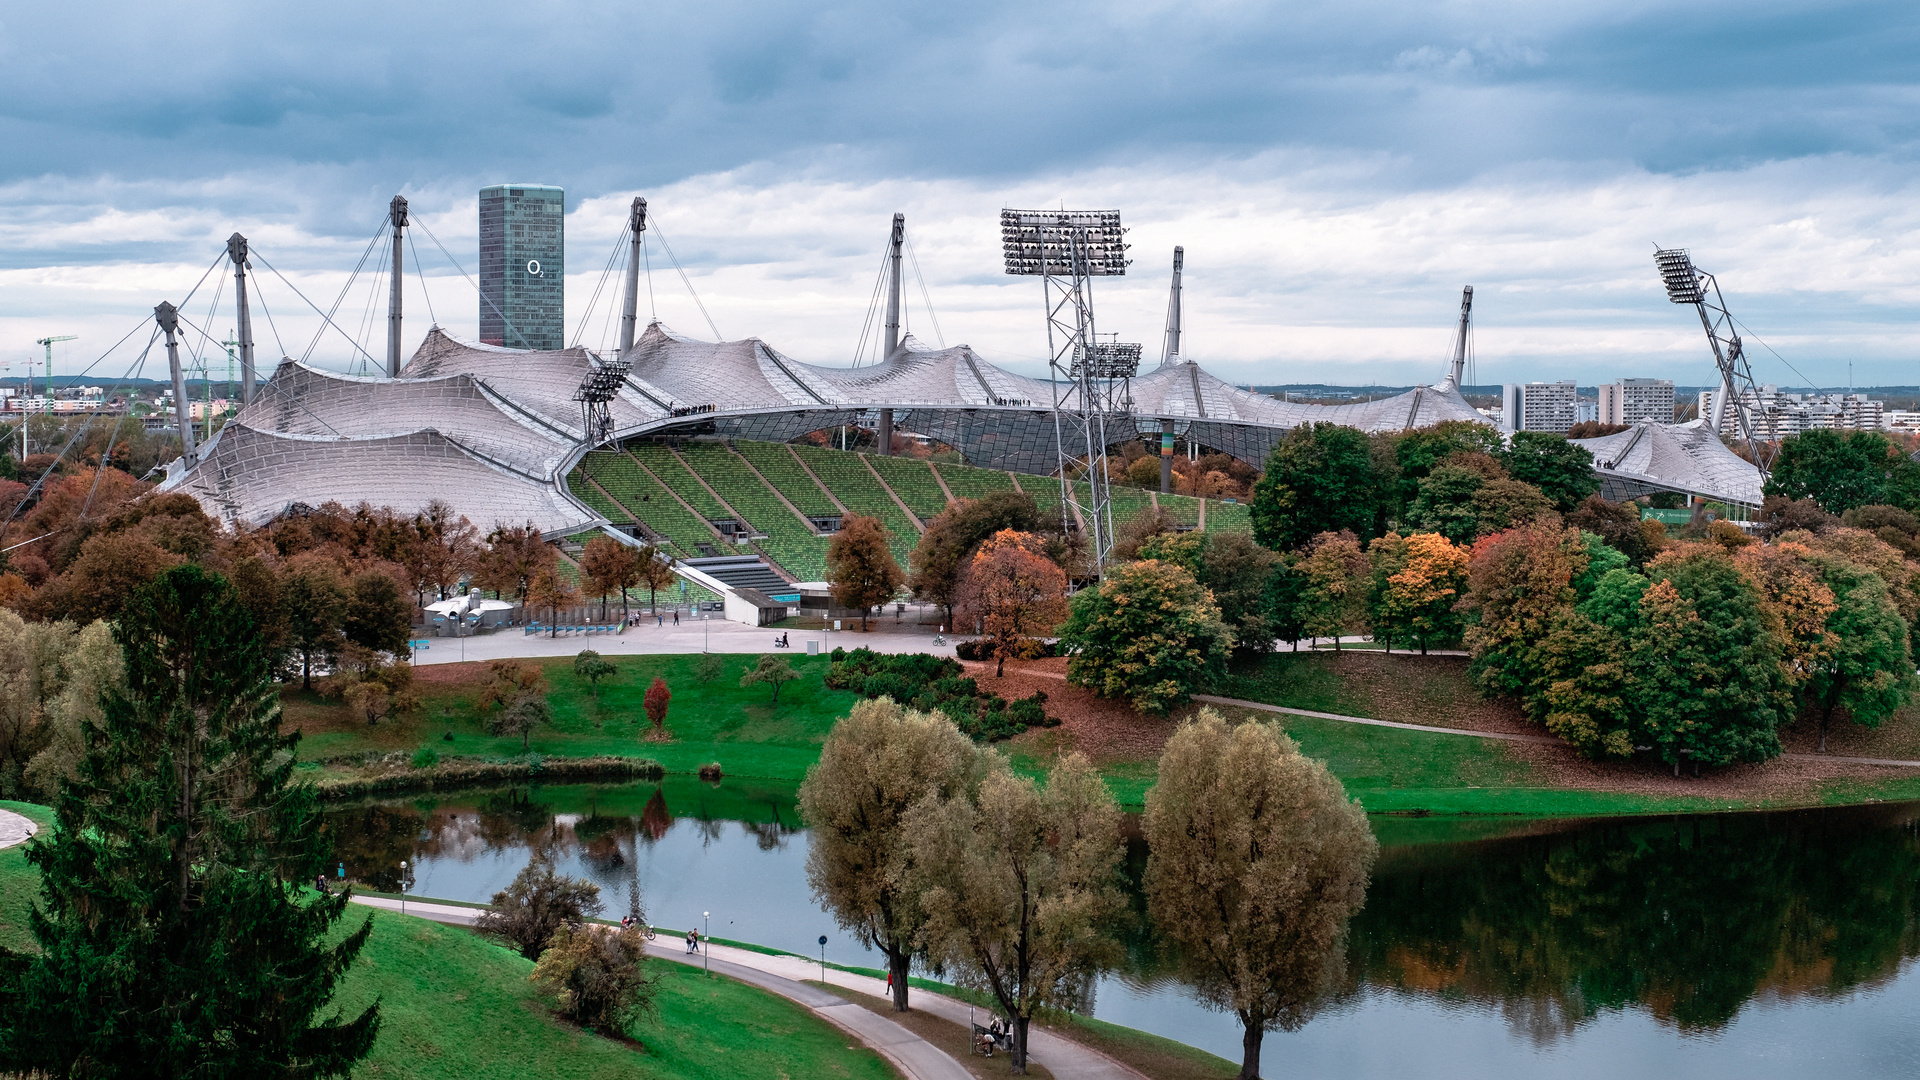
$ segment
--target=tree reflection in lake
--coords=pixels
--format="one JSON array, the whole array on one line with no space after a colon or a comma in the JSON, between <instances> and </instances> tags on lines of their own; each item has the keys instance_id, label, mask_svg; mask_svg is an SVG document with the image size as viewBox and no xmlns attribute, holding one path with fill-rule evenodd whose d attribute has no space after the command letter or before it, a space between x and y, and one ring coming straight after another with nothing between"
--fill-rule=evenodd
<instances>
[{"instance_id":1,"label":"tree reflection in lake","mask_svg":"<svg viewBox=\"0 0 1920 1080\"><path fill-rule=\"evenodd\" d=\"M1833 997L1890 980L1904 959L1920 954L1920 841L1913 807L1586 823L1543 835L1471 844L1390 849L1383 855L1364 909L1352 924L1349 985L1403 990L1492 1005L1535 1041L1553 1040L1605 1011L1638 1008L1681 1031L1717 1030L1756 997Z\"/></svg>"}]
</instances>

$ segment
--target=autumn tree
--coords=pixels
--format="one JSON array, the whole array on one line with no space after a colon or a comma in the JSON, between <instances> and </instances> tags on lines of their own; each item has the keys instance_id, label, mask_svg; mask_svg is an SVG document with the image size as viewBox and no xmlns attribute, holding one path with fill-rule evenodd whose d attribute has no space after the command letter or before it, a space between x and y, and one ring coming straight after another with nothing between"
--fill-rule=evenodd
<instances>
[{"instance_id":1,"label":"autumn tree","mask_svg":"<svg viewBox=\"0 0 1920 1080\"><path fill-rule=\"evenodd\" d=\"M74 634L68 647L61 649L57 690L49 680L39 679L41 692L52 692L41 707L45 717L44 740L26 764L23 778L26 789L47 804L53 803L62 780L77 778L79 765L86 753L88 733L103 721L102 702L108 695L125 693L126 679L124 659L108 623L98 620ZM22 691L14 681L14 664L1 660L10 670L0 678L9 710L34 703L33 690ZM10 637L10 612L0 612L0 643ZM65 628L58 624L37 624L43 631L57 634ZM0 656L13 651L4 644L0 644Z\"/></svg>"},{"instance_id":2,"label":"autumn tree","mask_svg":"<svg viewBox=\"0 0 1920 1080\"><path fill-rule=\"evenodd\" d=\"M436 498L411 518L412 537L408 549L408 568L421 590L432 589L440 600L447 599L460 580L472 571L481 551L481 543L477 527L467 517L458 515L446 501Z\"/></svg>"},{"instance_id":3,"label":"autumn tree","mask_svg":"<svg viewBox=\"0 0 1920 1080\"><path fill-rule=\"evenodd\" d=\"M744 673L739 683L743 687L764 683L770 685L772 692L772 704L777 706L780 689L784 684L800 677L786 658L770 654L760 655L755 667Z\"/></svg>"},{"instance_id":4,"label":"autumn tree","mask_svg":"<svg viewBox=\"0 0 1920 1080\"><path fill-rule=\"evenodd\" d=\"M1297 566L1303 580L1302 611L1303 630L1311 637L1332 637L1338 652L1342 635L1358 631L1364 625L1366 601L1371 568L1365 553L1351 532L1317 534Z\"/></svg>"},{"instance_id":5,"label":"autumn tree","mask_svg":"<svg viewBox=\"0 0 1920 1080\"><path fill-rule=\"evenodd\" d=\"M571 605L577 600L578 594L574 587L559 571L557 565L548 565L537 570L526 586L523 596L524 603L536 610L544 608L548 612L550 636L557 636L557 625L560 609Z\"/></svg>"},{"instance_id":6,"label":"autumn tree","mask_svg":"<svg viewBox=\"0 0 1920 1080\"><path fill-rule=\"evenodd\" d=\"M1469 561L1467 551L1435 533L1416 533L1404 538L1392 535L1378 538L1370 545L1369 556L1374 569L1369 613L1375 636L1390 645L1395 640L1416 642L1423 655L1432 641L1451 642L1461 634L1462 622L1456 607L1466 592Z\"/></svg>"},{"instance_id":7,"label":"autumn tree","mask_svg":"<svg viewBox=\"0 0 1920 1080\"><path fill-rule=\"evenodd\" d=\"M491 733L504 736L523 735L523 750L530 747L530 731L550 719L546 699L547 686L544 673L538 666L505 659L490 661L486 679L483 684L479 704L485 715L485 724Z\"/></svg>"},{"instance_id":8,"label":"autumn tree","mask_svg":"<svg viewBox=\"0 0 1920 1080\"><path fill-rule=\"evenodd\" d=\"M673 569L673 559L656 547L648 543L635 551L635 587L643 585L649 589L649 608L657 611L657 594L659 590L669 588L679 578ZM623 608L625 602L623 593Z\"/></svg>"},{"instance_id":9,"label":"autumn tree","mask_svg":"<svg viewBox=\"0 0 1920 1080\"><path fill-rule=\"evenodd\" d=\"M476 932L507 944L529 960L537 959L560 929L580 929L588 918L602 910L599 886L585 880L569 878L556 872L550 856L539 850L508 887L495 894L488 908L473 923Z\"/></svg>"},{"instance_id":10,"label":"autumn tree","mask_svg":"<svg viewBox=\"0 0 1920 1080\"><path fill-rule=\"evenodd\" d=\"M1336 986L1344 968L1344 940L1348 921L1363 903L1378 846L1363 811L1322 763L1308 759L1274 724L1250 722L1231 727L1209 707L1174 733L1163 750L1141 824L1150 851L1144 880L1149 912L1160 934L1175 947L1185 981L1205 1006L1236 1014L1243 1028L1241 1080L1257 1080L1263 1034L1271 1029L1297 1030Z\"/></svg>"},{"instance_id":11,"label":"autumn tree","mask_svg":"<svg viewBox=\"0 0 1920 1080\"><path fill-rule=\"evenodd\" d=\"M1269 454L1264 474L1253 488L1250 510L1255 540L1273 550L1293 550L1321 532L1348 530L1362 537L1376 533L1380 484L1367 435L1359 430L1328 423L1307 423L1294 427Z\"/></svg>"},{"instance_id":12,"label":"autumn tree","mask_svg":"<svg viewBox=\"0 0 1920 1080\"><path fill-rule=\"evenodd\" d=\"M1831 646L1813 660L1805 692L1808 702L1819 714L1820 752L1826 752L1828 732L1836 710L1844 708L1852 722L1874 728L1909 702L1914 689L1914 666L1908 644L1908 630L1880 577L1834 559L1825 566L1825 582L1836 600L1823 627L1831 637Z\"/></svg>"},{"instance_id":13,"label":"autumn tree","mask_svg":"<svg viewBox=\"0 0 1920 1080\"><path fill-rule=\"evenodd\" d=\"M224 578L189 563L172 569L129 597L113 631L125 661L126 690L109 692L76 772L55 796L56 826L27 849L39 877L40 899L29 921L38 950L0 964L0 1058L7 1068L56 1075L121 1075L197 1077L344 1076L374 1045L379 1007L317 1019L368 937L371 920L342 935L335 925L347 911L348 895L314 896L309 887L329 851L314 789L294 782L296 734L283 733L270 667L255 639L250 618Z\"/></svg>"},{"instance_id":14,"label":"autumn tree","mask_svg":"<svg viewBox=\"0 0 1920 1080\"><path fill-rule=\"evenodd\" d=\"M833 601L842 607L861 610L862 631L868 629L868 616L872 608L891 600L906 580L889 547L890 534L878 519L850 513L843 518L841 531L834 535L829 546L827 563Z\"/></svg>"},{"instance_id":15,"label":"autumn tree","mask_svg":"<svg viewBox=\"0 0 1920 1080\"><path fill-rule=\"evenodd\" d=\"M1642 566L1665 546L1665 530L1661 522L1644 520L1638 503L1611 503L1597 495L1590 495L1565 517L1565 524L1598 535L1609 546L1625 555L1633 567Z\"/></svg>"},{"instance_id":16,"label":"autumn tree","mask_svg":"<svg viewBox=\"0 0 1920 1080\"><path fill-rule=\"evenodd\" d=\"M1535 672L1531 648L1546 636L1557 611L1570 607L1577 597L1572 582L1587 566L1586 546L1579 531L1538 524L1485 537L1473 546L1469 566L1469 586L1465 606L1477 621L1466 630L1466 641L1474 656L1469 671L1489 696L1522 694L1530 689Z\"/></svg>"},{"instance_id":17,"label":"autumn tree","mask_svg":"<svg viewBox=\"0 0 1920 1080\"><path fill-rule=\"evenodd\" d=\"M312 669L316 660L326 661L332 658L344 642L342 626L349 597L345 584L332 566L322 560L309 560L290 567L282 577L281 592L288 620L287 629L291 649L301 658L302 689L312 690Z\"/></svg>"},{"instance_id":18,"label":"autumn tree","mask_svg":"<svg viewBox=\"0 0 1920 1080\"><path fill-rule=\"evenodd\" d=\"M1147 560L1112 567L1098 587L1081 590L1071 601L1069 619L1059 630L1059 641L1068 654L1068 680L1102 696L1126 698L1143 711L1161 714L1186 700L1194 690L1209 687L1223 675L1233 642L1233 632L1223 623L1210 593L1187 571L1176 565Z\"/></svg>"},{"instance_id":19,"label":"autumn tree","mask_svg":"<svg viewBox=\"0 0 1920 1080\"><path fill-rule=\"evenodd\" d=\"M811 831L806 874L815 899L834 915L840 926L886 957L896 1012L907 1010L909 967L926 914L911 883L914 852L905 845L904 824L908 811L922 798L951 799L967 788L980 761L970 740L943 715L919 713L883 698L858 701L849 716L837 722L797 794L801 815Z\"/></svg>"},{"instance_id":20,"label":"autumn tree","mask_svg":"<svg viewBox=\"0 0 1920 1080\"><path fill-rule=\"evenodd\" d=\"M592 695L597 701L598 691L598 682L617 673L617 666L607 660L595 650L581 650L575 657L574 672L577 677L585 679L589 682Z\"/></svg>"},{"instance_id":21,"label":"autumn tree","mask_svg":"<svg viewBox=\"0 0 1920 1080\"><path fill-rule=\"evenodd\" d=\"M903 825L905 847L914 857L907 875L926 919L917 937L932 960L952 972L959 985L989 993L1012 1023L1011 1062L1014 1074L1026 1073L1029 1023L1040 1009L1086 1007L1080 992L1098 971L1117 962L1123 953L1116 935L1126 919L1128 907L1119 870L1123 853L1119 812L1098 773L1077 753L1051 767L1044 785L1013 772L1003 754L982 749L984 778L947 796L929 795L907 812Z\"/></svg>"},{"instance_id":22,"label":"autumn tree","mask_svg":"<svg viewBox=\"0 0 1920 1080\"><path fill-rule=\"evenodd\" d=\"M643 697L644 712L656 733L662 731L672 695L670 690L662 677L657 675Z\"/></svg>"},{"instance_id":23,"label":"autumn tree","mask_svg":"<svg viewBox=\"0 0 1920 1080\"><path fill-rule=\"evenodd\" d=\"M635 549L606 536L599 536L587 542L580 558L581 571L592 592L600 597L603 622L607 617L607 597L615 590L621 591L624 600L626 590L639 583L638 560Z\"/></svg>"},{"instance_id":24,"label":"autumn tree","mask_svg":"<svg viewBox=\"0 0 1920 1080\"><path fill-rule=\"evenodd\" d=\"M977 499L962 499L950 504L926 524L926 530L909 556L909 584L916 598L945 608L947 625L954 625L954 610L963 573L977 548L993 534L1009 529L1024 533L1038 533L1043 527L1040 513L1031 496L1017 491L994 492Z\"/></svg>"},{"instance_id":25,"label":"autumn tree","mask_svg":"<svg viewBox=\"0 0 1920 1080\"><path fill-rule=\"evenodd\" d=\"M403 658L410 654L409 641L411 635L413 609L392 577L378 570L368 570L355 575L346 583L346 599L341 615L341 633L346 642L373 653Z\"/></svg>"},{"instance_id":26,"label":"autumn tree","mask_svg":"<svg viewBox=\"0 0 1920 1080\"><path fill-rule=\"evenodd\" d=\"M539 958L530 979L557 997L561 1013L574 1023L616 1034L653 1010L653 995L660 979L645 976L646 943L641 925L628 925L616 930L562 925L553 935Z\"/></svg>"},{"instance_id":27,"label":"autumn tree","mask_svg":"<svg viewBox=\"0 0 1920 1080\"><path fill-rule=\"evenodd\" d=\"M992 645L997 664L996 677L1003 675L1006 658L1019 657L1030 639L1048 634L1067 616L1067 575L1044 555L1043 543L1037 536L1008 529L994 534L981 545L967 566L959 596L958 611L963 618L977 622Z\"/></svg>"},{"instance_id":28,"label":"autumn tree","mask_svg":"<svg viewBox=\"0 0 1920 1080\"><path fill-rule=\"evenodd\" d=\"M474 581L478 587L495 591L503 598L512 598L524 604L530 585L542 570L550 570L558 560L558 551L545 541L540 530L530 522L522 526L500 526L487 536L486 549L477 555L474 566Z\"/></svg>"},{"instance_id":29,"label":"autumn tree","mask_svg":"<svg viewBox=\"0 0 1920 1080\"><path fill-rule=\"evenodd\" d=\"M551 710L544 697L520 697L489 714L485 720L485 724L491 734L508 737L518 733L523 738L523 752L530 751L530 734L532 730L551 722Z\"/></svg>"}]
</instances>

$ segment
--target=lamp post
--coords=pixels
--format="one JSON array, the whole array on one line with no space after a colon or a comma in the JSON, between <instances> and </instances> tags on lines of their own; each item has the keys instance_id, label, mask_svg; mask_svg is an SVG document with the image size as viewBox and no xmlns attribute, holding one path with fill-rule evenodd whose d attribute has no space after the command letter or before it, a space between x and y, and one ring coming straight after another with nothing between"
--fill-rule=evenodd
<instances>
[{"instance_id":1,"label":"lamp post","mask_svg":"<svg viewBox=\"0 0 1920 1080\"><path fill-rule=\"evenodd\" d=\"M710 940L708 940L708 922L711 912L703 911L702 951L703 959L703 970L710 975Z\"/></svg>"},{"instance_id":2,"label":"lamp post","mask_svg":"<svg viewBox=\"0 0 1920 1080\"><path fill-rule=\"evenodd\" d=\"M708 641L710 613L702 613L703 636L703 653L709 652Z\"/></svg>"},{"instance_id":3,"label":"lamp post","mask_svg":"<svg viewBox=\"0 0 1920 1080\"><path fill-rule=\"evenodd\" d=\"M408 863L404 860L399 863L400 869L399 885L400 901L400 910L401 914L405 915L405 896L407 884L406 877Z\"/></svg>"}]
</instances>

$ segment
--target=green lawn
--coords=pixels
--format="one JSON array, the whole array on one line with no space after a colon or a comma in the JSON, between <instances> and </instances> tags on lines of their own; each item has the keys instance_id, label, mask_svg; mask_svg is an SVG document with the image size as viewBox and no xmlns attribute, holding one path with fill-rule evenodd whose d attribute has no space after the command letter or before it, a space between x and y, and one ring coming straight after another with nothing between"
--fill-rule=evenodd
<instances>
[{"instance_id":1,"label":"green lawn","mask_svg":"<svg viewBox=\"0 0 1920 1080\"><path fill-rule=\"evenodd\" d=\"M835 721L850 711L858 696L826 688L827 657L787 656L801 677L782 686L777 706L767 685L739 686L739 679L758 657L715 654L724 664L722 673L706 684L695 678L696 655L657 655L615 658L619 673L601 683L597 700L586 682L574 676L571 658L525 661L545 668L554 723L531 734L530 749L551 756L613 755L652 758L672 772L694 772L705 763L718 761L727 776L801 780ZM413 717L391 718L372 728L337 704L290 688L283 696L288 718L303 727L302 757L312 760L373 749L410 751L429 744L443 755L519 756L522 740L488 734L478 704L484 663L422 667L416 677L424 708ZM673 695L666 724L669 741L651 741L641 699L655 676L665 679Z\"/></svg>"},{"instance_id":2,"label":"green lawn","mask_svg":"<svg viewBox=\"0 0 1920 1080\"><path fill-rule=\"evenodd\" d=\"M649 961L652 972L662 977L655 1015L630 1031L638 1046L594 1035L557 1020L530 981L532 963L465 930L356 905L339 926L342 932L371 915L375 930L336 995L335 1005L352 1015L379 999L383 1025L372 1055L355 1070L355 1076L458 1080L627 1077L672 1080L725 1076L736 1078L843 1077L852 1080L892 1080L898 1074L874 1052L848 1043L848 1036L801 1007L757 988L666 961ZM25 862L22 846L0 851L0 947L33 949L24 914L38 893L38 873ZM42 806L0 801L2 807L50 824L52 815Z\"/></svg>"}]
</instances>

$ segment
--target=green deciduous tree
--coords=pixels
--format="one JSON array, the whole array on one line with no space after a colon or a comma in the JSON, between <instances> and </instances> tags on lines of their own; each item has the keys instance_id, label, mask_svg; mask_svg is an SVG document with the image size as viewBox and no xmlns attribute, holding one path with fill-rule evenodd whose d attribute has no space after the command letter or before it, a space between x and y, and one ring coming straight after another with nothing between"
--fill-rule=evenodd
<instances>
[{"instance_id":1,"label":"green deciduous tree","mask_svg":"<svg viewBox=\"0 0 1920 1080\"><path fill-rule=\"evenodd\" d=\"M25 767L26 788L50 805L62 780L75 778L86 750L89 730L99 725L103 716L101 704L106 695L125 692L125 661L108 623L98 620L80 631L60 659L61 687L46 704L46 741Z\"/></svg>"},{"instance_id":2,"label":"green deciduous tree","mask_svg":"<svg viewBox=\"0 0 1920 1080\"><path fill-rule=\"evenodd\" d=\"M1888 594L1887 586L1878 576L1833 559L1826 565L1825 581L1836 601L1824 625L1833 642L1812 664L1805 692L1809 703L1820 717L1820 751L1825 753L1828 730L1836 710L1844 708L1852 722L1874 728L1912 699L1914 667L1908 645L1908 628Z\"/></svg>"},{"instance_id":3,"label":"green deciduous tree","mask_svg":"<svg viewBox=\"0 0 1920 1080\"><path fill-rule=\"evenodd\" d=\"M1459 465L1443 465L1432 470L1418 485L1415 496L1407 511L1407 521L1411 527L1439 534L1456 543L1472 543L1481 533L1480 515L1475 505L1475 497L1486 484L1486 477L1478 471Z\"/></svg>"},{"instance_id":4,"label":"green deciduous tree","mask_svg":"<svg viewBox=\"0 0 1920 1080\"><path fill-rule=\"evenodd\" d=\"M1875 504L1888 504L1912 511L1920 509L1920 463L1913 462L1883 434L1873 431L1846 431L1815 429L1784 439L1769 475L1764 493L1794 500L1811 497L1830 514L1843 514L1853 508Z\"/></svg>"},{"instance_id":5,"label":"green deciduous tree","mask_svg":"<svg viewBox=\"0 0 1920 1080\"><path fill-rule=\"evenodd\" d=\"M786 658L770 654L764 654L759 657L755 667L744 673L739 683L743 687L762 683L770 685L773 705L777 706L780 690L783 685L800 677Z\"/></svg>"},{"instance_id":6,"label":"green deciduous tree","mask_svg":"<svg viewBox=\"0 0 1920 1080\"><path fill-rule=\"evenodd\" d=\"M1516 431L1499 457L1513 479L1532 485L1561 513L1569 513L1599 491L1599 482L1593 471L1593 458L1590 451L1569 441L1565 436L1553 432Z\"/></svg>"},{"instance_id":7,"label":"green deciduous tree","mask_svg":"<svg viewBox=\"0 0 1920 1080\"><path fill-rule=\"evenodd\" d=\"M312 669L316 660L324 662L336 655L344 641L341 628L348 600L345 584L330 564L320 560L309 560L288 568L281 583L281 596L285 607L290 647L301 659L302 689L312 689Z\"/></svg>"},{"instance_id":8,"label":"green deciduous tree","mask_svg":"<svg viewBox=\"0 0 1920 1080\"><path fill-rule=\"evenodd\" d=\"M1349 530L1362 537L1376 534L1381 481L1374 465L1368 436L1357 429L1322 422L1296 426L1269 455L1264 474L1253 489L1250 511L1255 539L1273 550L1294 550L1321 532Z\"/></svg>"},{"instance_id":9,"label":"green deciduous tree","mask_svg":"<svg viewBox=\"0 0 1920 1080\"><path fill-rule=\"evenodd\" d=\"M1332 637L1339 652L1341 635L1358 632L1365 624L1365 611L1371 568L1358 540L1349 532L1319 534L1296 565L1303 579L1302 618L1305 633L1314 638Z\"/></svg>"},{"instance_id":10,"label":"green deciduous tree","mask_svg":"<svg viewBox=\"0 0 1920 1080\"><path fill-rule=\"evenodd\" d=\"M1469 552L1436 533L1418 533L1403 538L1392 534L1374 539L1368 551L1374 574L1369 595L1370 620L1376 637L1390 646L1395 640L1415 643L1424 655L1430 644L1457 641L1463 625L1457 607L1467 591Z\"/></svg>"},{"instance_id":11,"label":"green deciduous tree","mask_svg":"<svg viewBox=\"0 0 1920 1080\"><path fill-rule=\"evenodd\" d=\"M1789 717L1791 698L1781 664L1780 628L1777 617L1771 618L1758 592L1724 555L1698 550L1663 557L1648 568L1652 583L1640 600L1644 620L1633 637L1628 662L1628 684L1644 740L1677 772L1683 756L1700 766L1765 760L1779 755L1778 727Z\"/></svg>"},{"instance_id":12,"label":"green deciduous tree","mask_svg":"<svg viewBox=\"0 0 1920 1080\"><path fill-rule=\"evenodd\" d=\"M910 555L910 584L916 598L946 608L946 624L951 626L964 568L981 543L1004 528L1030 534L1057 527L1056 523L1044 524L1033 498L1019 491L994 492L978 499L962 499L943 510L932 519Z\"/></svg>"},{"instance_id":13,"label":"green deciduous tree","mask_svg":"<svg viewBox=\"0 0 1920 1080\"><path fill-rule=\"evenodd\" d=\"M828 572L833 600L843 607L861 610L862 631L867 629L870 610L892 599L906 580L890 549L890 534L877 518L848 513L843 519L841 531L833 535L828 552Z\"/></svg>"},{"instance_id":14,"label":"green deciduous tree","mask_svg":"<svg viewBox=\"0 0 1920 1080\"><path fill-rule=\"evenodd\" d=\"M981 761L971 741L944 716L908 710L886 698L861 701L833 729L798 793L800 811L812 832L806 872L815 899L833 913L839 925L887 957L895 1010L907 1009L909 967L926 914L912 885L913 852L904 845L904 821L909 810L923 798L951 799L976 780Z\"/></svg>"},{"instance_id":15,"label":"green deciduous tree","mask_svg":"<svg viewBox=\"0 0 1920 1080\"><path fill-rule=\"evenodd\" d=\"M404 658L410 654L408 643L411 634L413 607L396 581L387 574L377 570L368 570L354 576L347 584L347 598L342 614L341 631L347 642L374 653Z\"/></svg>"},{"instance_id":16,"label":"green deciduous tree","mask_svg":"<svg viewBox=\"0 0 1920 1080\"><path fill-rule=\"evenodd\" d=\"M1098 773L1077 753L1051 768L1044 786L1014 773L998 751L983 750L984 776L978 785L948 796L923 798L906 816L903 833L914 860L906 874L927 918L919 937L930 956L953 972L959 984L991 994L1012 1023L1012 1072L1025 1074L1029 1023L1040 1008L1084 1006L1080 993L1099 969L1117 962L1122 953L1116 934L1128 912L1119 872L1122 853L1119 812Z\"/></svg>"},{"instance_id":17,"label":"green deciduous tree","mask_svg":"<svg viewBox=\"0 0 1920 1080\"><path fill-rule=\"evenodd\" d=\"M1141 710L1160 714L1222 677L1233 642L1232 631L1223 623L1210 593L1178 566L1147 560L1113 567L1097 588L1084 589L1073 598L1069 620L1060 628L1059 640L1069 654L1068 680L1106 697L1125 697Z\"/></svg>"},{"instance_id":18,"label":"green deciduous tree","mask_svg":"<svg viewBox=\"0 0 1920 1080\"><path fill-rule=\"evenodd\" d=\"M590 684L592 696L597 700L599 681L617 674L618 667L594 650L582 650L575 656L574 671L576 676L587 680Z\"/></svg>"},{"instance_id":19,"label":"green deciduous tree","mask_svg":"<svg viewBox=\"0 0 1920 1080\"><path fill-rule=\"evenodd\" d=\"M1257 1080L1264 1032L1299 1028L1336 985L1344 968L1344 940L1348 921L1362 905L1378 847L1364 813L1322 763L1307 758L1275 725L1251 721L1233 728L1208 708L1170 737L1158 764L1156 784L1147 794L1142 826L1149 848L1145 884L1150 914L1160 933L1175 946L1182 974L1205 1006L1235 1014L1243 1027L1242 1080Z\"/></svg>"},{"instance_id":20,"label":"green deciduous tree","mask_svg":"<svg viewBox=\"0 0 1920 1080\"><path fill-rule=\"evenodd\" d=\"M109 691L77 772L55 799L56 827L28 850L41 875L41 905L29 921L40 952L1 964L0 1059L9 1068L37 1068L63 1075L193 1077L342 1076L370 1050L378 1027L377 1008L314 1022L369 933L370 922L338 939L331 928L344 913L348 896L315 897L305 886L324 865L327 850L313 788L292 783L296 734L283 734L268 662L258 645L250 617L225 580L189 563L170 570L129 598L114 630L126 667L127 691Z\"/></svg>"}]
</instances>

